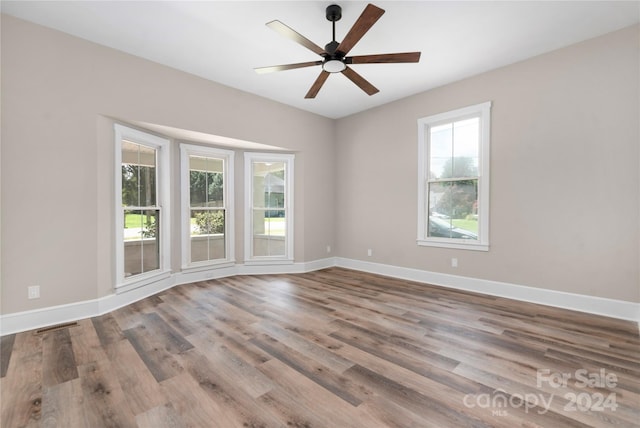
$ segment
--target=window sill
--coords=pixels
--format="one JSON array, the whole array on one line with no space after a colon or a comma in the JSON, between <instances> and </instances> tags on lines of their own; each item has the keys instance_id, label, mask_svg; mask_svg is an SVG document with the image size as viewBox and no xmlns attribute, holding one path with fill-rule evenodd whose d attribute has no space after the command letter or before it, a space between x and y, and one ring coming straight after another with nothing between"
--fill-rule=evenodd
<instances>
[{"instance_id":1,"label":"window sill","mask_svg":"<svg viewBox=\"0 0 640 428\"><path fill-rule=\"evenodd\" d=\"M489 245L483 243L461 242L458 240L430 240L418 239L417 242L418 246L438 247L443 248L458 249L462 250L483 251L489 251Z\"/></svg>"},{"instance_id":2,"label":"window sill","mask_svg":"<svg viewBox=\"0 0 640 428\"><path fill-rule=\"evenodd\" d=\"M235 260L223 260L225 261L205 262L197 262L190 264L182 266L182 271L186 273L196 272L226 268L233 267L235 266Z\"/></svg>"},{"instance_id":3,"label":"window sill","mask_svg":"<svg viewBox=\"0 0 640 428\"><path fill-rule=\"evenodd\" d=\"M294 259L272 258L266 258L262 259L255 258L255 259L247 260L243 263L248 266L257 265L285 265L294 263Z\"/></svg>"},{"instance_id":4,"label":"window sill","mask_svg":"<svg viewBox=\"0 0 640 428\"><path fill-rule=\"evenodd\" d=\"M154 283L156 283L171 277L171 271L162 271L160 272L154 272L146 275L142 275L138 278L126 280L119 284L116 284L115 289L116 294L124 293Z\"/></svg>"}]
</instances>

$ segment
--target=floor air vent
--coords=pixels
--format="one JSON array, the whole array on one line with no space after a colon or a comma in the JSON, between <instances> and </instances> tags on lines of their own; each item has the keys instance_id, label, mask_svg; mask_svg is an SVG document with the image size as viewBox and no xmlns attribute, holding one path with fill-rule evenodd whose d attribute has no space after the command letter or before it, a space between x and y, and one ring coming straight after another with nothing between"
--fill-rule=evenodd
<instances>
[{"instance_id":1,"label":"floor air vent","mask_svg":"<svg viewBox=\"0 0 640 428\"><path fill-rule=\"evenodd\" d=\"M78 322L68 322L70 323L65 323L51 326L38 329L35 332L35 334L41 334L64 329L77 326L79 325Z\"/></svg>"}]
</instances>

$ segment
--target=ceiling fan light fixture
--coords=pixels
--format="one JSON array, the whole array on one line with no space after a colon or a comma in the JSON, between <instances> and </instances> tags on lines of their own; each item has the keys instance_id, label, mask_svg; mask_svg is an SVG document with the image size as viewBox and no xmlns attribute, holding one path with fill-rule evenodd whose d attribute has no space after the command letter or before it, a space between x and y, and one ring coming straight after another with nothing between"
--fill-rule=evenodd
<instances>
[{"instance_id":1,"label":"ceiling fan light fixture","mask_svg":"<svg viewBox=\"0 0 640 428\"><path fill-rule=\"evenodd\" d=\"M343 61L336 59L330 59L332 60L325 61L322 65L323 70L330 73L336 73L344 71L346 69L346 65Z\"/></svg>"}]
</instances>

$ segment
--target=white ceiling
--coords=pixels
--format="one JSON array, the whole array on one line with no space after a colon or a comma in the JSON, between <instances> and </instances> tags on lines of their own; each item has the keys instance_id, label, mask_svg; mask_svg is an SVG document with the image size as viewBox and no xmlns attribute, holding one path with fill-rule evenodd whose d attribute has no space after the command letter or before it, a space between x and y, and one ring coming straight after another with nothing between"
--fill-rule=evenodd
<instances>
[{"instance_id":1,"label":"white ceiling","mask_svg":"<svg viewBox=\"0 0 640 428\"><path fill-rule=\"evenodd\" d=\"M351 67L381 91L370 97L341 74L331 75L315 99L303 99L306 93L320 72L320 66L259 75L252 70L256 67L320 60L317 55L266 27L265 23L278 19L322 47L331 40L331 23L325 19L325 7L336 2L344 8L342 18L336 25L336 40L341 40L366 6L367 2L357 1L117 1L1 1L2 12L46 26L217 82L331 118L339 118L464 78L629 26L640 21L640 1L612 2L577 1L559 2L542 1L468 2L446 1L374 1L386 12L348 55L421 51L422 56L419 64L359 64Z\"/></svg>"}]
</instances>

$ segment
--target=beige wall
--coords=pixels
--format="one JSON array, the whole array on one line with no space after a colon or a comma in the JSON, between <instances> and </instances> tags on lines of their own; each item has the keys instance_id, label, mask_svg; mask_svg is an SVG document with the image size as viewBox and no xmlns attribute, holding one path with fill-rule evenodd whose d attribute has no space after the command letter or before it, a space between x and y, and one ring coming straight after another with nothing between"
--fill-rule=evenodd
<instances>
[{"instance_id":1,"label":"beige wall","mask_svg":"<svg viewBox=\"0 0 640 428\"><path fill-rule=\"evenodd\" d=\"M330 165L334 158L334 121L221 85L98 45L10 17L2 15L2 314L94 299L113 292L113 121L108 118L158 124L286 148L296 154L295 199L295 261L301 262L327 258L326 245L333 245L333 215L324 215L322 211L334 212L333 175ZM241 191L236 196L236 259L243 260L243 198ZM172 268L178 271L180 264L179 236L173 236ZM178 181L174 179L173 226L179 227ZM236 157L236 187L243 189L242 151ZM41 299L27 300L27 285L41 285ZM175 146L172 176L178 177L178 150Z\"/></svg>"},{"instance_id":2,"label":"beige wall","mask_svg":"<svg viewBox=\"0 0 640 428\"><path fill-rule=\"evenodd\" d=\"M639 256L639 28L633 27L395 102L337 121L336 169L337 189L336 216L338 251L342 257L594 296L640 302ZM417 118L492 100L490 252L417 247ZM451 268L451 257L458 257L459 267ZM367 257L367 248L373 249L373 257Z\"/></svg>"},{"instance_id":3,"label":"beige wall","mask_svg":"<svg viewBox=\"0 0 640 428\"><path fill-rule=\"evenodd\" d=\"M336 121L314 115L4 15L2 19L2 195L2 314L88 300L111 294L113 282L113 119L152 123L282 147L296 153L295 261L299 262L325 259L327 244L335 250L330 255L616 299L639 302L639 186L638 28L628 29ZM491 249L488 253L416 247L417 118L489 100L493 101L492 132ZM236 259L243 261L243 197L236 194ZM178 182L173 180L173 227L179 228ZM172 268L180 269L180 244L174 235ZM242 189L242 152L236 155L236 186ZM27 287L40 284L42 299L27 300ZM177 150L174 146L173 174L178 176ZM459 259L458 269L449 268L451 256ZM373 249L373 257L366 257L367 248Z\"/></svg>"}]
</instances>

